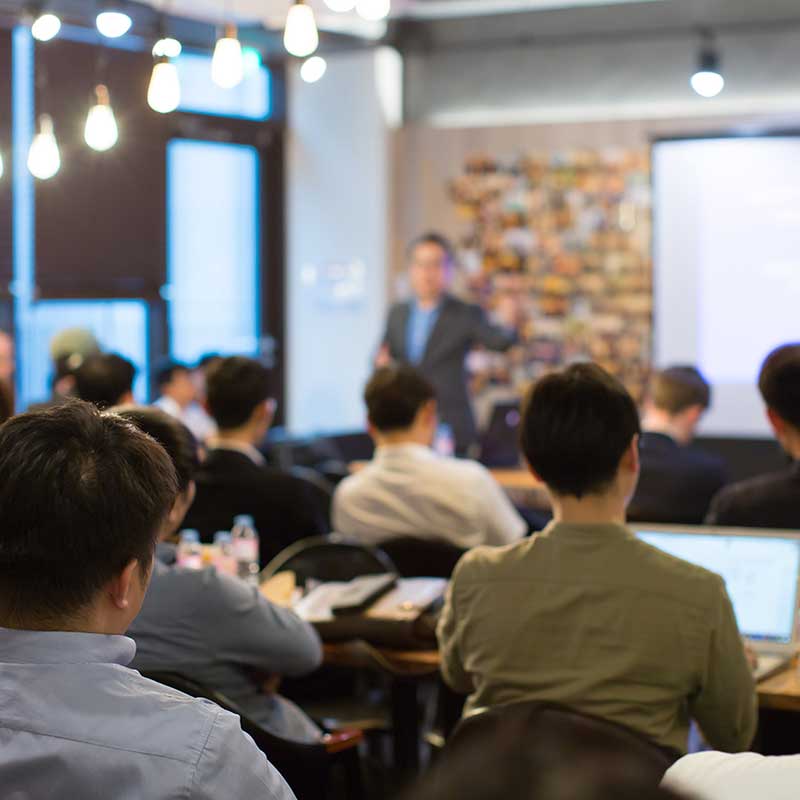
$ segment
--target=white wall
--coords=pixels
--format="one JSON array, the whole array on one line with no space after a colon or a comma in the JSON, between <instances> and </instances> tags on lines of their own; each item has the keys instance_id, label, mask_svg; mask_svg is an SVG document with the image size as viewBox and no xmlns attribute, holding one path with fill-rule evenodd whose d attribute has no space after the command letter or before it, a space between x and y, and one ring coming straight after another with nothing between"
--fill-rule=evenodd
<instances>
[{"instance_id":1,"label":"white wall","mask_svg":"<svg viewBox=\"0 0 800 800\"><path fill-rule=\"evenodd\" d=\"M390 176L390 151L392 131L399 119L401 73L400 60L393 51L381 50L336 55L328 59L328 71L320 82L307 86L294 70L289 79L289 125L287 189L287 292L288 426L294 433L353 429L363 426L362 392L384 324L391 193Z\"/></svg>"}]
</instances>

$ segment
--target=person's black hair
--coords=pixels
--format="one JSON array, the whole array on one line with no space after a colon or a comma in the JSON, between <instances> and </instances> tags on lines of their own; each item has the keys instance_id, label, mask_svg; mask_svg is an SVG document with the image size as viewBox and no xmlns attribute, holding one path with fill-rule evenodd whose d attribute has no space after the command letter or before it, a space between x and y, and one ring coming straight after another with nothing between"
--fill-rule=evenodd
<instances>
[{"instance_id":1,"label":"person's black hair","mask_svg":"<svg viewBox=\"0 0 800 800\"><path fill-rule=\"evenodd\" d=\"M639 417L635 402L621 383L595 364L576 364L562 371L545 376L535 383L525 402L521 427L521 446L528 463L547 485L558 494L581 498L588 494L601 493L611 484L617 473L622 456L640 430Z\"/></svg>"},{"instance_id":2,"label":"person's black hair","mask_svg":"<svg viewBox=\"0 0 800 800\"><path fill-rule=\"evenodd\" d=\"M694 406L699 406L706 410L710 407L712 394L710 385L699 370L693 366L674 366L659 371L654 374L650 382L649 391L650 399L656 407L673 415L678 414Z\"/></svg>"},{"instance_id":3,"label":"person's black hair","mask_svg":"<svg viewBox=\"0 0 800 800\"><path fill-rule=\"evenodd\" d=\"M370 423L380 432L388 432L408 429L412 424L417 414L422 407L436 396L433 386L413 367L406 365L395 365L377 369L370 379L364 391L364 398Z\"/></svg>"},{"instance_id":4,"label":"person's black hair","mask_svg":"<svg viewBox=\"0 0 800 800\"><path fill-rule=\"evenodd\" d=\"M665 771L673 759L660 752L656 746L638 738L636 734L598 720L565 711L561 712L527 703L497 708L462 723L433 768L405 796L405 800L558 800L677 800L678 796L658 786Z\"/></svg>"},{"instance_id":5,"label":"person's black hair","mask_svg":"<svg viewBox=\"0 0 800 800\"><path fill-rule=\"evenodd\" d=\"M154 439L165 449L175 467L179 491L184 492L195 477L200 465L197 441L188 428L178 420L160 409L152 406L123 406L111 409L112 412L129 422Z\"/></svg>"},{"instance_id":6,"label":"person's black hair","mask_svg":"<svg viewBox=\"0 0 800 800\"><path fill-rule=\"evenodd\" d=\"M759 377L759 390L766 405L792 426L800 430L800 343L790 343L777 348L769 354L762 365Z\"/></svg>"},{"instance_id":7,"label":"person's black hair","mask_svg":"<svg viewBox=\"0 0 800 800\"><path fill-rule=\"evenodd\" d=\"M130 423L112 414L102 413L90 403L73 400L47 410L26 413L12 418L0 428L0 624L9 627L57 628L91 604L100 589L133 559L138 560L144 577L149 575L155 544L178 490L175 470L164 448Z\"/></svg>"},{"instance_id":8,"label":"person's black hair","mask_svg":"<svg viewBox=\"0 0 800 800\"><path fill-rule=\"evenodd\" d=\"M176 373L183 372L189 375L190 371L189 366L181 362L170 360L163 360L158 363L153 371L153 382L159 391L166 385L172 381Z\"/></svg>"},{"instance_id":9,"label":"person's black hair","mask_svg":"<svg viewBox=\"0 0 800 800\"><path fill-rule=\"evenodd\" d=\"M451 264L455 264L455 251L449 239L442 234L433 231L429 231L424 233L412 240L407 249L407 257L410 259L417 247L426 244L433 244L439 246L444 252L446 256L446 260Z\"/></svg>"},{"instance_id":10,"label":"person's black hair","mask_svg":"<svg viewBox=\"0 0 800 800\"><path fill-rule=\"evenodd\" d=\"M133 363L117 354L108 353L88 356L75 372L76 392L79 398L93 404L102 409L117 405L132 389L136 371Z\"/></svg>"},{"instance_id":11,"label":"person's black hair","mask_svg":"<svg viewBox=\"0 0 800 800\"><path fill-rule=\"evenodd\" d=\"M239 356L222 358L210 368L207 377L207 404L210 412L220 429L226 430L240 427L248 421L257 407L272 396L271 371L255 359Z\"/></svg>"}]
</instances>

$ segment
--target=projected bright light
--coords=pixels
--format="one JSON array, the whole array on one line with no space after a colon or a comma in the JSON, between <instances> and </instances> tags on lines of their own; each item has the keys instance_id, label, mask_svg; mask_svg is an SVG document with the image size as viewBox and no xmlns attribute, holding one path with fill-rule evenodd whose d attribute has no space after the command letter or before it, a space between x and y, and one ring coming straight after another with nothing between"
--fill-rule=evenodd
<instances>
[{"instance_id":1,"label":"projected bright light","mask_svg":"<svg viewBox=\"0 0 800 800\"><path fill-rule=\"evenodd\" d=\"M705 98L711 98L715 97L721 93L724 87L725 83L723 76L717 72L711 71L698 71L690 78L690 83L694 91L699 95Z\"/></svg>"}]
</instances>

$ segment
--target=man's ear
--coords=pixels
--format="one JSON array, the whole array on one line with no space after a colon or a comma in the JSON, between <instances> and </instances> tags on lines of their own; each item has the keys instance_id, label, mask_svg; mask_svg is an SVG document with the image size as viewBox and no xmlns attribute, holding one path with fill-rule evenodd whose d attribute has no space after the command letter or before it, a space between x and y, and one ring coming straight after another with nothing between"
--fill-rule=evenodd
<instances>
[{"instance_id":1,"label":"man's ear","mask_svg":"<svg viewBox=\"0 0 800 800\"><path fill-rule=\"evenodd\" d=\"M115 607L120 610L126 610L130 604L131 587L134 580L139 580L140 576L139 572L140 564L138 559L131 559L122 571L108 582L107 587L108 594Z\"/></svg>"},{"instance_id":2,"label":"man's ear","mask_svg":"<svg viewBox=\"0 0 800 800\"><path fill-rule=\"evenodd\" d=\"M638 472L640 464L639 443L639 435L637 434L632 439L630 444L624 453L620 464L629 472Z\"/></svg>"},{"instance_id":3,"label":"man's ear","mask_svg":"<svg viewBox=\"0 0 800 800\"><path fill-rule=\"evenodd\" d=\"M766 414L769 422L775 433L779 437L785 433L786 428L786 424L782 417L775 411L771 408L766 408Z\"/></svg>"}]
</instances>

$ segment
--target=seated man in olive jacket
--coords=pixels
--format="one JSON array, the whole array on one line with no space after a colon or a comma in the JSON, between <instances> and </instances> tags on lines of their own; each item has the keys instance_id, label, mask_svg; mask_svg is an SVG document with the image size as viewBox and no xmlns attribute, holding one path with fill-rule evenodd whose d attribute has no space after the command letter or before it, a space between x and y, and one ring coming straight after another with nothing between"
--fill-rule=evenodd
<instances>
[{"instance_id":1,"label":"seated man in olive jacket","mask_svg":"<svg viewBox=\"0 0 800 800\"><path fill-rule=\"evenodd\" d=\"M712 747L733 751L745 749L753 738L758 714L754 681L722 577L659 551L640 540L625 526L626 507L637 483L639 419L635 403L622 385L596 365L582 364L540 379L527 400L522 427L523 450L533 473L545 483L552 500L554 520L540 535L502 548L479 547L467 553L456 567L438 631L445 681L457 691L470 694L465 710L529 700L556 702L627 726L673 753L686 752L690 720L695 718Z\"/></svg>"}]
</instances>

